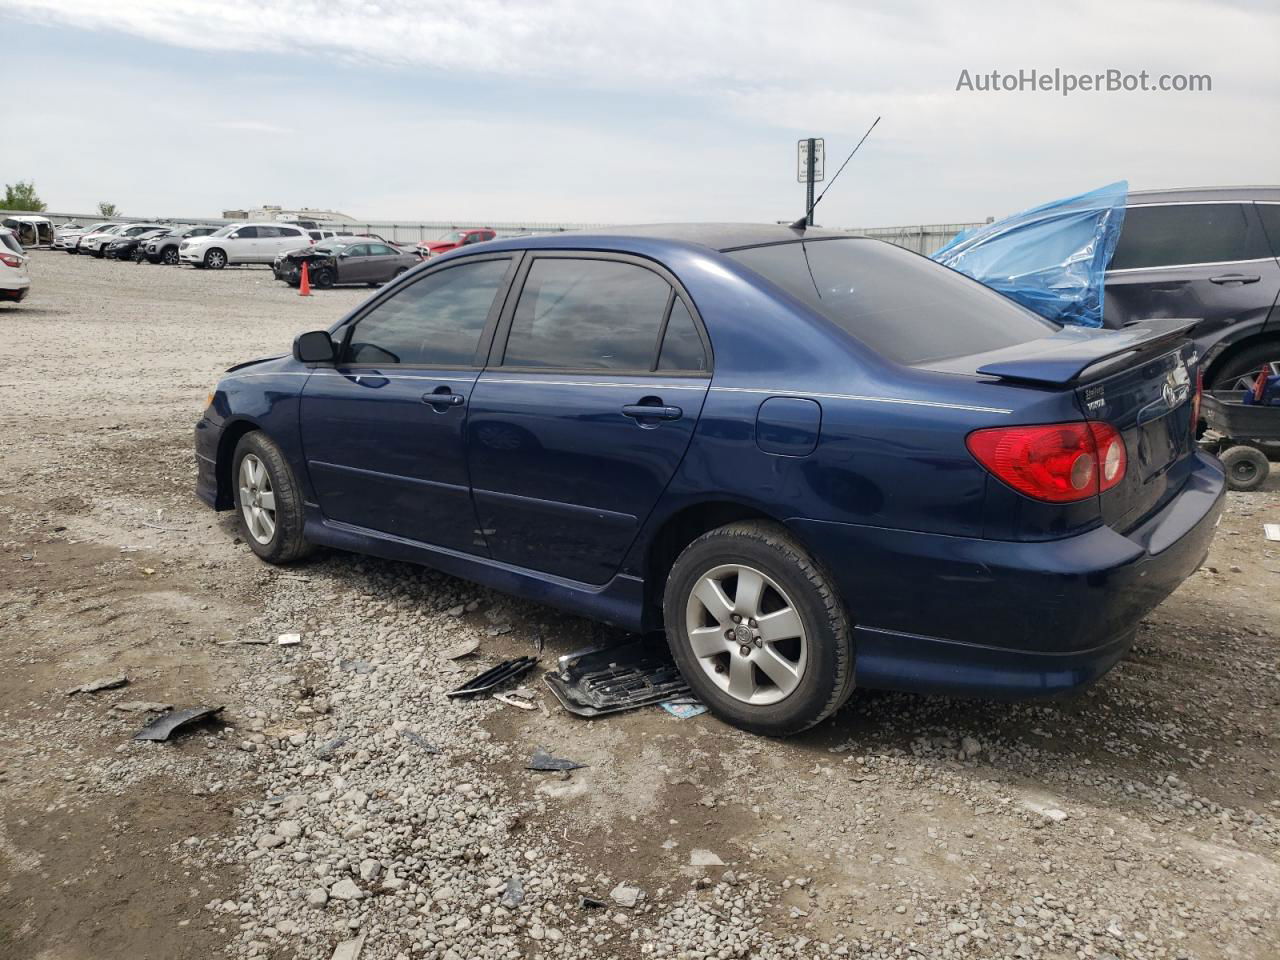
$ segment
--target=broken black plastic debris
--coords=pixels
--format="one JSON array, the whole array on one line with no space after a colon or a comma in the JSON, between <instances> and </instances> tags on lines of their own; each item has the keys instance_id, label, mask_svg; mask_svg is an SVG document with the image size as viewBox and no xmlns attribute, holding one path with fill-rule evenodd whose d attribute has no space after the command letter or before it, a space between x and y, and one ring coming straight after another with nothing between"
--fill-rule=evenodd
<instances>
[{"instance_id":1,"label":"broken black plastic debris","mask_svg":"<svg viewBox=\"0 0 1280 960\"><path fill-rule=\"evenodd\" d=\"M579 906L582 909L600 909L607 908L608 905L606 901L584 895L580 897Z\"/></svg>"},{"instance_id":2,"label":"broken black plastic debris","mask_svg":"<svg viewBox=\"0 0 1280 960\"><path fill-rule=\"evenodd\" d=\"M153 720L136 733L132 739L146 741L167 741L178 729L209 719L224 710L222 706L215 707L200 707L186 708L167 713Z\"/></svg>"},{"instance_id":3,"label":"broken black plastic debris","mask_svg":"<svg viewBox=\"0 0 1280 960\"><path fill-rule=\"evenodd\" d=\"M500 901L500 905L506 908L511 909L519 906L523 903L525 895L521 879L517 876L512 876L507 882L506 887Z\"/></svg>"},{"instance_id":4,"label":"broken black plastic debris","mask_svg":"<svg viewBox=\"0 0 1280 960\"><path fill-rule=\"evenodd\" d=\"M641 639L620 645L581 650L559 658L557 670L546 674L544 679L565 709L575 714L589 718L670 700L690 692L678 671L665 644Z\"/></svg>"},{"instance_id":5,"label":"broken black plastic debris","mask_svg":"<svg viewBox=\"0 0 1280 960\"><path fill-rule=\"evenodd\" d=\"M537 658L526 656L505 661L486 671L454 690L447 693L450 698L468 697L486 693L532 669L538 663Z\"/></svg>"},{"instance_id":6,"label":"broken black plastic debris","mask_svg":"<svg viewBox=\"0 0 1280 960\"><path fill-rule=\"evenodd\" d=\"M545 748L539 747L534 752L526 768L537 771L567 771L583 767L587 765L566 759L552 756Z\"/></svg>"},{"instance_id":7,"label":"broken black plastic debris","mask_svg":"<svg viewBox=\"0 0 1280 960\"><path fill-rule=\"evenodd\" d=\"M413 731L407 730L402 730L398 732L400 736L419 747L429 754L440 754L442 751L437 747L429 743L420 735Z\"/></svg>"}]
</instances>

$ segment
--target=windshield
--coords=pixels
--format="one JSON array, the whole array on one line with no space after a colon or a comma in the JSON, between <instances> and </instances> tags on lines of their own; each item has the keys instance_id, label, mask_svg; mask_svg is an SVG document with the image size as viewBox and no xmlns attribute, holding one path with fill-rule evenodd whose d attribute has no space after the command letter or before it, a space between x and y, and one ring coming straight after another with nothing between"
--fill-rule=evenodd
<instances>
[{"instance_id":1,"label":"windshield","mask_svg":"<svg viewBox=\"0 0 1280 960\"><path fill-rule=\"evenodd\" d=\"M448 243L461 244L467 235L465 231L453 231L443 237L437 242Z\"/></svg>"},{"instance_id":2,"label":"windshield","mask_svg":"<svg viewBox=\"0 0 1280 960\"><path fill-rule=\"evenodd\" d=\"M984 352L1044 337L1059 328L980 283L923 257L880 241L856 238L837 238L778 244L729 252L729 256L755 271L881 355L903 364L916 364Z\"/></svg>"}]
</instances>

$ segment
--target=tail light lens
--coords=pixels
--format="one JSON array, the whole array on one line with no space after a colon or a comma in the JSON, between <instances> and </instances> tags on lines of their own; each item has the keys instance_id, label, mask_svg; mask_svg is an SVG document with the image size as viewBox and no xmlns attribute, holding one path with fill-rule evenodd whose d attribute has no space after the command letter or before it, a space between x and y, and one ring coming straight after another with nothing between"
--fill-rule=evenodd
<instances>
[{"instance_id":1,"label":"tail light lens","mask_svg":"<svg viewBox=\"0 0 1280 960\"><path fill-rule=\"evenodd\" d=\"M10 267L16 268L22 265L23 259L19 256L6 253L0 253L0 262Z\"/></svg>"},{"instance_id":2,"label":"tail light lens","mask_svg":"<svg viewBox=\"0 0 1280 960\"><path fill-rule=\"evenodd\" d=\"M1113 488L1123 479L1127 466L1127 453L1122 436L1110 425L1102 422L1073 423L992 428L975 431L965 440L969 451L984 467L1012 488L1030 497L1047 502L1064 503L1082 500Z\"/></svg>"}]
</instances>

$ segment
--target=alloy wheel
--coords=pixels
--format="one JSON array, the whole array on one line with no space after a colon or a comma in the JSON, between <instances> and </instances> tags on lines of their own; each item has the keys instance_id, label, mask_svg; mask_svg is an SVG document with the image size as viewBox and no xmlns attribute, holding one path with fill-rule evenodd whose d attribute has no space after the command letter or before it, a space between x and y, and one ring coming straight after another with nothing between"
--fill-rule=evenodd
<instances>
[{"instance_id":1,"label":"alloy wheel","mask_svg":"<svg viewBox=\"0 0 1280 960\"><path fill-rule=\"evenodd\" d=\"M269 544L274 536L276 527L276 504L269 473L261 460L251 453L245 455L241 462L239 473L239 488L241 508L249 534L260 544Z\"/></svg>"},{"instance_id":2,"label":"alloy wheel","mask_svg":"<svg viewBox=\"0 0 1280 960\"><path fill-rule=\"evenodd\" d=\"M751 705L769 705L787 698L798 686L806 669L808 645L804 625L798 610L777 582L759 570L745 564L733 563L717 566L700 577L686 602L686 631L693 655L702 669L719 688L735 699Z\"/></svg>"}]
</instances>

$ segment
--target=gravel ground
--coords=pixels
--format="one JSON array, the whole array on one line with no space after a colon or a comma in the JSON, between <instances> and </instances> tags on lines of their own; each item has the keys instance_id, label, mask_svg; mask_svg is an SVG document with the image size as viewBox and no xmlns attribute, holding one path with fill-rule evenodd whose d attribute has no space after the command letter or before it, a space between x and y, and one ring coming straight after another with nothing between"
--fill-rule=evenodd
<instances>
[{"instance_id":1,"label":"gravel ground","mask_svg":"<svg viewBox=\"0 0 1280 960\"><path fill-rule=\"evenodd\" d=\"M531 675L535 710L446 699L443 692L497 660L546 646L543 662L616 633L424 569L329 552L293 569L266 568L239 542L228 516L212 514L192 498L191 428L217 372L236 361L285 349L294 333L328 324L368 291L324 291L304 300L257 267L208 272L36 253L31 298L0 313L10 357L0 382L0 730L0 957L70 960L107 957L436 958L788 957L1273 958L1280 954L1280 828L1276 726L1280 705L1280 547L1263 540L1262 522L1280 522L1280 482L1231 498L1209 563L1144 623L1133 656L1094 688L1074 698L1027 705L860 693L829 723L785 743L753 738L705 716L680 721L655 708L588 722L565 715ZM156 704L224 706L218 720L162 744L130 741ZM532 773L525 765L537 746L587 765L570 773ZM128 686L68 696L70 687L124 673ZM475 656L450 662L440 652L468 638L480 643ZM287 631L302 635L296 647L274 642Z\"/></svg>"}]
</instances>

